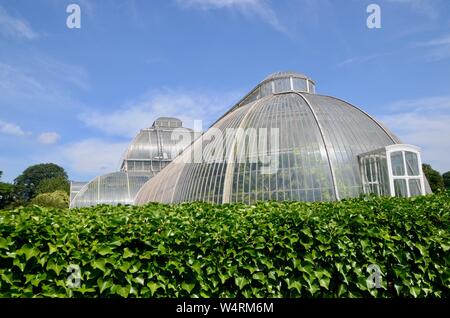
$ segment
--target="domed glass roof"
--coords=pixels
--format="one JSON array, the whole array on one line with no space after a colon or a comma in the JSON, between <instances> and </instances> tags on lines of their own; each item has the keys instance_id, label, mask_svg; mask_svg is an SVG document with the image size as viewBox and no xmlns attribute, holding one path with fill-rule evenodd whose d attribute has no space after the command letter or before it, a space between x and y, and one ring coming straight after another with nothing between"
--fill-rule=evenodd
<instances>
[{"instance_id":1,"label":"domed glass roof","mask_svg":"<svg viewBox=\"0 0 450 318\"><path fill-rule=\"evenodd\" d=\"M219 119L199 138L157 175L145 184L136 196L136 203L156 202L171 203L194 201L205 201L217 203L239 202L250 203L261 200L327 201L357 196L362 192L362 184L358 161L358 154L401 142L380 123L360 109L337 98L314 94L313 83L307 76L293 72L281 72L270 75Z\"/></svg>"},{"instance_id":2,"label":"domed glass roof","mask_svg":"<svg viewBox=\"0 0 450 318\"><path fill-rule=\"evenodd\" d=\"M87 207L99 204L107 204L111 205L124 204L133 204L135 196L139 190L154 174L151 173L118 171L100 176L97 177L85 185L76 195L71 207L76 208Z\"/></svg>"},{"instance_id":3,"label":"domed glass roof","mask_svg":"<svg viewBox=\"0 0 450 318\"><path fill-rule=\"evenodd\" d=\"M133 204L135 196L142 185L160 171L174 159L187 146L199 135L191 129L182 127L182 123L179 119L170 117L159 117L150 128L142 129L130 144L122 159L121 171L106 174L95 178L88 183L82 185L81 189L73 188L75 194L71 200L70 207L85 207L100 204Z\"/></svg>"},{"instance_id":4,"label":"domed glass roof","mask_svg":"<svg viewBox=\"0 0 450 318\"><path fill-rule=\"evenodd\" d=\"M269 75L262 81L272 80L277 79L291 77L297 78L310 79L306 75L292 71L279 71L281 72L276 72Z\"/></svg>"}]
</instances>

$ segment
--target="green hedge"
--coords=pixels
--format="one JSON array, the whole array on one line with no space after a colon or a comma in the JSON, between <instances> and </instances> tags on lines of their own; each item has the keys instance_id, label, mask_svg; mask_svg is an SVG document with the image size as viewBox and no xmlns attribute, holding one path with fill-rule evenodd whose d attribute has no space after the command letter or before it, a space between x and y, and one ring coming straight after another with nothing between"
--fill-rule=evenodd
<instances>
[{"instance_id":1,"label":"green hedge","mask_svg":"<svg viewBox=\"0 0 450 318\"><path fill-rule=\"evenodd\" d=\"M390 198L366 198L327 203L287 203L265 202L250 206L242 205L216 205L200 203L173 205L150 204L144 207L119 207L101 206L83 209L46 209L35 206L0 212L0 297L282 297L450 297L450 192L410 199ZM369 276L367 269L370 264L377 264L382 271L381 288L369 288L366 280ZM70 264L79 266L82 279L77 288L69 288L68 282L78 283L67 271Z\"/></svg>"}]
</instances>

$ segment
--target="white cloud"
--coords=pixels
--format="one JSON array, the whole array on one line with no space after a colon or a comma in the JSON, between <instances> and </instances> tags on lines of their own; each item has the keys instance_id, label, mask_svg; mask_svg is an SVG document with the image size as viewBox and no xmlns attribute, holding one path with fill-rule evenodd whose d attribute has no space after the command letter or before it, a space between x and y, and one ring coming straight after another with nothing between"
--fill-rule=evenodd
<instances>
[{"instance_id":1,"label":"white cloud","mask_svg":"<svg viewBox=\"0 0 450 318\"><path fill-rule=\"evenodd\" d=\"M283 26L274 10L269 5L266 0L177 0L178 5L184 8L195 8L203 10L220 9L224 9L235 10L247 17L257 17L277 30L284 33L287 33L287 29Z\"/></svg>"},{"instance_id":2,"label":"white cloud","mask_svg":"<svg viewBox=\"0 0 450 318\"><path fill-rule=\"evenodd\" d=\"M387 1L395 4L404 5L404 7L408 8L422 15L424 15L432 19L434 19L438 17L440 13L439 10L440 5L441 1L437 0L432 1L428 0L385 0Z\"/></svg>"},{"instance_id":3,"label":"white cloud","mask_svg":"<svg viewBox=\"0 0 450 318\"><path fill-rule=\"evenodd\" d=\"M423 42L419 42L414 45L416 47L423 48L427 48L427 61L432 62L438 61L450 58L450 35L442 37Z\"/></svg>"},{"instance_id":4,"label":"white cloud","mask_svg":"<svg viewBox=\"0 0 450 318\"><path fill-rule=\"evenodd\" d=\"M423 160L442 172L450 171L450 158L448 154L450 153L450 96L439 96L414 100L407 100L395 102L388 106L388 109L392 111L391 115L379 116L382 122L392 129L400 138L403 142L420 146L422 149Z\"/></svg>"},{"instance_id":5,"label":"white cloud","mask_svg":"<svg viewBox=\"0 0 450 318\"><path fill-rule=\"evenodd\" d=\"M88 87L88 73L81 67L66 64L46 58L34 58L29 60L26 65L19 65L5 63L0 61L0 102L0 106L5 108L14 106L14 110L17 111L17 106L22 105L28 108L32 105L35 107L42 107L49 108L58 107L58 110L80 104L71 97L70 90L75 86L83 89Z\"/></svg>"},{"instance_id":6,"label":"white cloud","mask_svg":"<svg viewBox=\"0 0 450 318\"><path fill-rule=\"evenodd\" d=\"M109 140L94 138L90 138L60 145L45 150L30 156L27 161L38 162L53 162L65 168L69 173L71 179L78 179L86 181L100 175L111 172L117 171L120 167L120 160L130 142L117 142Z\"/></svg>"},{"instance_id":7,"label":"white cloud","mask_svg":"<svg viewBox=\"0 0 450 318\"><path fill-rule=\"evenodd\" d=\"M38 67L43 74L49 79L55 81L63 81L69 84L72 84L80 88L85 89L89 88L89 76L87 70L81 66L68 64L46 57L38 57L33 60L33 67Z\"/></svg>"},{"instance_id":8,"label":"white cloud","mask_svg":"<svg viewBox=\"0 0 450 318\"><path fill-rule=\"evenodd\" d=\"M32 98L37 97L35 96L45 95L46 90L40 82L28 74L23 69L7 64L0 62L0 91L2 91L0 98L11 97L24 96L28 96Z\"/></svg>"},{"instance_id":9,"label":"white cloud","mask_svg":"<svg viewBox=\"0 0 450 318\"><path fill-rule=\"evenodd\" d=\"M54 144L58 142L60 138L60 136L58 133L54 132L43 132L45 133L41 133L38 137L38 142L42 144Z\"/></svg>"},{"instance_id":10,"label":"white cloud","mask_svg":"<svg viewBox=\"0 0 450 318\"><path fill-rule=\"evenodd\" d=\"M195 120L203 120L204 126L210 124L212 119L216 119L220 115L234 103L238 100L238 94L231 93L227 94L210 94L191 92L185 92L177 90L164 90L166 91L150 93L138 101L132 103L128 103L118 110L111 112L101 113L97 111L87 111L82 113L79 117L86 125L100 130L111 135L134 137L138 131L142 128L150 127L154 120L159 117L166 116L176 117L182 120L184 126L192 128Z\"/></svg>"},{"instance_id":11,"label":"white cloud","mask_svg":"<svg viewBox=\"0 0 450 318\"><path fill-rule=\"evenodd\" d=\"M410 110L416 112L423 112L432 111L435 113L439 111L450 111L450 96L437 96L433 97L429 97L417 99L406 100L402 100L392 103L387 106L389 110L395 111L399 111Z\"/></svg>"},{"instance_id":12,"label":"white cloud","mask_svg":"<svg viewBox=\"0 0 450 318\"><path fill-rule=\"evenodd\" d=\"M62 146L58 151L59 161L64 162L64 165L77 174L89 175L93 176L115 171L118 170L121 158L128 146L128 142L112 142L93 138L95 139L87 139Z\"/></svg>"},{"instance_id":13,"label":"white cloud","mask_svg":"<svg viewBox=\"0 0 450 318\"><path fill-rule=\"evenodd\" d=\"M25 136L27 133L18 125L0 120L0 133L1 133L14 136Z\"/></svg>"},{"instance_id":14,"label":"white cloud","mask_svg":"<svg viewBox=\"0 0 450 318\"><path fill-rule=\"evenodd\" d=\"M444 37L424 42L420 42L416 45L419 46L423 46L428 47L433 46L450 45L450 35Z\"/></svg>"},{"instance_id":15,"label":"white cloud","mask_svg":"<svg viewBox=\"0 0 450 318\"><path fill-rule=\"evenodd\" d=\"M26 20L13 17L7 13L5 9L0 6L0 33L9 36L28 39L31 40L37 38L38 34L34 32L29 24Z\"/></svg>"},{"instance_id":16,"label":"white cloud","mask_svg":"<svg viewBox=\"0 0 450 318\"><path fill-rule=\"evenodd\" d=\"M347 59L341 62L336 65L338 67L343 67L348 65L357 64L363 64L379 58L382 57L389 55L391 53L374 53L376 54L372 54L364 56L358 56L350 58Z\"/></svg>"}]
</instances>

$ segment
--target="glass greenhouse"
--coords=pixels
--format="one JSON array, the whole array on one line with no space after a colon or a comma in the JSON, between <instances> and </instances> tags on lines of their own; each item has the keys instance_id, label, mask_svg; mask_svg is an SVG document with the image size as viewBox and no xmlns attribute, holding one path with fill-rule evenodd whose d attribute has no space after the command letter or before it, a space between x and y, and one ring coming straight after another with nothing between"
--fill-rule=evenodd
<instances>
[{"instance_id":1,"label":"glass greenhouse","mask_svg":"<svg viewBox=\"0 0 450 318\"><path fill-rule=\"evenodd\" d=\"M153 177L174 159L184 148L188 146L197 135L193 130L182 127L182 123L179 119L166 117L161 117L154 122L151 128L142 129L134 139L129 146L123 157L120 171L106 174L95 178L91 181L87 183L71 182L71 197L70 208L93 206L99 204L108 204L112 205L123 204L133 204L135 196L139 190L147 181Z\"/></svg>"},{"instance_id":2,"label":"glass greenhouse","mask_svg":"<svg viewBox=\"0 0 450 318\"><path fill-rule=\"evenodd\" d=\"M340 99L315 93L315 82L306 76L295 72L279 72L270 75L212 125L205 133L188 147L158 174L145 183L137 195L134 203L143 204L150 202L175 203L193 201L204 201L216 203L242 202L247 203L263 200L316 201L329 201L358 196L362 193L409 196L431 192L423 176L419 149L413 146L403 145L398 138L379 122L360 109Z\"/></svg>"}]
</instances>

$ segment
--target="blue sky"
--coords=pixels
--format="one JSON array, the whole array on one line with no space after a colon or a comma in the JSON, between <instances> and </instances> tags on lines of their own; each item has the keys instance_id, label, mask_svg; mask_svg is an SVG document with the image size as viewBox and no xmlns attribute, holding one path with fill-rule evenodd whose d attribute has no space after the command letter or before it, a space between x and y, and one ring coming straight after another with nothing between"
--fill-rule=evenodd
<instances>
[{"instance_id":1,"label":"blue sky","mask_svg":"<svg viewBox=\"0 0 450 318\"><path fill-rule=\"evenodd\" d=\"M182 118L189 127L194 119L203 119L205 128L268 74L280 70L293 70L307 74L317 82L317 93L339 97L358 106L382 121L405 142L422 146L424 160L442 172L450 170L450 1L443 0L196 0L126 1L0 0L0 170L4 171L3 180L11 181L29 165L44 162L56 162L67 170L71 179L86 181L97 175L116 170L127 145L138 130L151 125L157 116L176 116ZM66 8L72 2L81 6L81 29L67 29L66 24ZM366 8L372 2L381 7L382 29L368 29Z\"/></svg>"}]
</instances>

